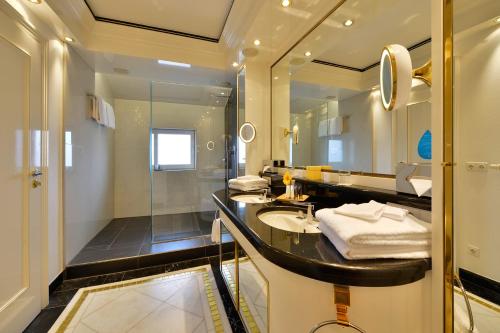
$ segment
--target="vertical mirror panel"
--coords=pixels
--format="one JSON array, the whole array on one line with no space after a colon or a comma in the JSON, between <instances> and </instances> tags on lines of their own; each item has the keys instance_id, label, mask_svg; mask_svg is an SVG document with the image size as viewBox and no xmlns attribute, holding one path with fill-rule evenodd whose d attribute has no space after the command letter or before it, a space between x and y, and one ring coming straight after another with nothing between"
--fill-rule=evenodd
<instances>
[{"instance_id":1,"label":"vertical mirror panel","mask_svg":"<svg viewBox=\"0 0 500 333\"><path fill-rule=\"evenodd\" d=\"M235 255L236 254L237 244L238 243L234 242L234 250L228 253L222 254L222 251L220 251L220 265L222 276L231 295L233 302L237 308L237 299L236 295L237 291L237 278L236 267L237 263ZM221 232L221 240L224 242L233 242L234 240L231 234L225 226L224 223L221 223L220 234Z\"/></svg>"},{"instance_id":2,"label":"vertical mirror panel","mask_svg":"<svg viewBox=\"0 0 500 333\"><path fill-rule=\"evenodd\" d=\"M225 187L226 160L225 111L232 88L221 86L190 85L160 82L153 82L151 89L152 100L151 109L151 174L152 196L151 205L153 243L196 237L209 234L215 210L215 205L211 197L212 193Z\"/></svg>"},{"instance_id":3,"label":"vertical mirror panel","mask_svg":"<svg viewBox=\"0 0 500 333\"><path fill-rule=\"evenodd\" d=\"M498 199L500 195L500 132L498 128L500 121L500 94L500 2L496 0L469 1L457 0L454 3L453 23L454 61L453 103L454 107L454 159L455 163L453 192L454 200L454 253L456 281L454 292L454 332L474 332L489 333L498 332L500 327L500 266L499 262L500 244L499 240L500 228L498 221Z\"/></svg>"},{"instance_id":4,"label":"vertical mirror panel","mask_svg":"<svg viewBox=\"0 0 500 333\"><path fill-rule=\"evenodd\" d=\"M238 176L242 176L245 175L246 157L246 143L242 141L239 135L239 130L241 126L245 123L245 78L246 70L244 66L238 73L237 78L237 104L238 142L237 154L238 156Z\"/></svg>"},{"instance_id":5,"label":"vertical mirror panel","mask_svg":"<svg viewBox=\"0 0 500 333\"><path fill-rule=\"evenodd\" d=\"M241 250L238 264L239 274L239 291L240 315L249 332L258 332L263 333L268 332L268 315L269 309L268 296L269 298L268 282L242 248Z\"/></svg>"}]
</instances>

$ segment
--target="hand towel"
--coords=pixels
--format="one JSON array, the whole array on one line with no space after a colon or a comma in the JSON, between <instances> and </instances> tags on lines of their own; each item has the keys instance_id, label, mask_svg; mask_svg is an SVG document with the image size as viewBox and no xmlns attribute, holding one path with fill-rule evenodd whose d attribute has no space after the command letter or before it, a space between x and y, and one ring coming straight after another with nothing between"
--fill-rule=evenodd
<instances>
[{"instance_id":1,"label":"hand towel","mask_svg":"<svg viewBox=\"0 0 500 333\"><path fill-rule=\"evenodd\" d=\"M113 108L109 103L105 102L106 113L107 119L107 126L110 128L115 129L115 116Z\"/></svg>"},{"instance_id":2,"label":"hand towel","mask_svg":"<svg viewBox=\"0 0 500 333\"><path fill-rule=\"evenodd\" d=\"M404 220L408 214L408 210L402 208L386 205L385 205L382 216L393 219L394 220L400 221L404 221Z\"/></svg>"},{"instance_id":3,"label":"hand towel","mask_svg":"<svg viewBox=\"0 0 500 333\"><path fill-rule=\"evenodd\" d=\"M214 218L212 225L211 238L212 242L219 244L221 242L220 227L221 223L221 219L220 218L216 218L215 220Z\"/></svg>"},{"instance_id":4,"label":"hand towel","mask_svg":"<svg viewBox=\"0 0 500 333\"><path fill-rule=\"evenodd\" d=\"M324 137L328 135L328 120L324 119L326 120L321 120L318 125L318 137Z\"/></svg>"},{"instance_id":5,"label":"hand towel","mask_svg":"<svg viewBox=\"0 0 500 333\"><path fill-rule=\"evenodd\" d=\"M333 136L341 135L343 130L343 117L339 116L327 120L329 121L328 122L328 135L335 135Z\"/></svg>"},{"instance_id":6,"label":"hand towel","mask_svg":"<svg viewBox=\"0 0 500 333\"><path fill-rule=\"evenodd\" d=\"M96 102L98 110L98 119L99 117L98 123L102 125L107 126L108 122L106 108L106 102L100 97L96 97Z\"/></svg>"},{"instance_id":7,"label":"hand towel","mask_svg":"<svg viewBox=\"0 0 500 333\"><path fill-rule=\"evenodd\" d=\"M417 195L420 197L432 188L432 180L430 179L416 178L410 178L409 182L411 183Z\"/></svg>"},{"instance_id":8,"label":"hand towel","mask_svg":"<svg viewBox=\"0 0 500 333\"><path fill-rule=\"evenodd\" d=\"M389 218L381 217L378 221L373 222L338 214L332 209L322 209L316 212L316 216L320 223L320 228L322 231L326 227L332 230L336 234L349 246L380 245L396 245L409 246L414 245L418 246L423 245L430 245L431 237L431 228L429 224L419 220L411 215L409 215L402 221L395 221Z\"/></svg>"},{"instance_id":9,"label":"hand towel","mask_svg":"<svg viewBox=\"0 0 500 333\"><path fill-rule=\"evenodd\" d=\"M373 200L369 201L371 202L360 204L345 204L339 207L334 209L334 213L357 218L358 218L370 221L375 221L379 220L383 213L385 205L377 202Z\"/></svg>"}]
</instances>

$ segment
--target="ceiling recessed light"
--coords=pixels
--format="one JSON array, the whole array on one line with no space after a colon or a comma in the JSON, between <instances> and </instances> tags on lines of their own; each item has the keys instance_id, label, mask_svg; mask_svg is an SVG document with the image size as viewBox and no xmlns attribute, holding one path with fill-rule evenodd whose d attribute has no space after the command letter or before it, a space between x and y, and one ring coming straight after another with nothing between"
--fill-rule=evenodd
<instances>
[{"instance_id":1,"label":"ceiling recessed light","mask_svg":"<svg viewBox=\"0 0 500 333\"><path fill-rule=\"evenodd\" d=\"M280 77L276 76L275 75L274 80L278 80L279 78Z\"/></svg>"},{"instance_id":2,"label":"ceiling recessed light","mask_svg":"<svg viewBox=\"0 0 500 333\"><path fill-rule=\"evenodd\" d=\"M290 4L290 0L282 0L281 3L282 6L286 8L287 7L289 7L291 3Z\"/></svg>"},{"instance_id":3,"label":"ceiling recessed light","mask_svg":"<svg viewBox=\"0 0 500 333\"><path fill-rule=\"evenodd\" d=\"M254 40L253 44L254 42L254 45L259 46L261 43L259 39L255 39L257 40Z\"/></svg>"},{"instance_id":4,"label":"ceiling recessed light","mask_svg":"<svg viewBox=\"0 0 500 333\"><path fill-rule=\"evenodd\" d=\"M343 24L345 27L349 27L352 26L354 22L352 21L354 20L348 19L346 21L345 20Z\"/></svg>"},{"instance_id":5,"label":"ceiling recessed light","mask_svg":"<svg viewBox=\"0 0 500 333\"><path fill-rule=\"evenodd\" d=\"M234 67L238 67L239 65L239 63L235 62L233 62L232 65Z\"/></svg>"},{"instance_id":6,"label":"ceiling recessed light","mask_svg":"<svg viewBox=\"0 0 500 333\"><path fill-rule=\"evenodd\" d=\"M226 93L222 92L221 91L220 95L224 95Z\"/></svg>"},{"instance_id":7,"label":"ceiling recessed light","mask_svg":"<svg viewBox=\"0 0 500 333\"><path fill-rule=\"evenodd\" d=\"M496 18L493 20L497 23L500 23L500 16Z\"/></svg>"},{"instance_id":8,"label":"ceiling recessed light","mask_svg":"<svg viewBox=\"0 0 500 333\"><path fill-rule=\"evenodd\" d=\"M176 62L164 60L158 60L158 63L162 65L176 66L177 67L191 68L191 64Z\"/></svg>"},{"instance_id":9,"label":"ceiling recessed light","mask_svg":"<svg viewBox=\"0 0 500 333\"><path fill-rule=\"evenodd\" d=\"M310 57L312 53L309 51L307 51L303 54L307 57Z\"/></svg>"},{"instance_id":10,"label":"ceiling recessed light","mask_svg":"<svg viewBox=\"0 0 500 333\"><path fill-rule=\"evenodd\" d=\"M30 2L34 4L41 4L42 2L42 0L27 0Z\"/></svg>"},{"instance_id":11,"label":"ceiling recessed light","mask_svg":"<svg viewBox=\"0 0 500 333\"><path fill-rule=\"evenodd\" d=\"M64 40L67 42L72 42L75 40L71 37L67 36L63 38L65 39Z\"/></svg>"}]
</instances>

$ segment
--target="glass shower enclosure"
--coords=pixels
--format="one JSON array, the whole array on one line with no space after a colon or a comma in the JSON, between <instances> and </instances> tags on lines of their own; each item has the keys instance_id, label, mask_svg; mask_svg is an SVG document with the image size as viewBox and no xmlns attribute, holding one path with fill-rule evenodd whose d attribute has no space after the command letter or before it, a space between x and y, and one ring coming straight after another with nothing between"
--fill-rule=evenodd
<instances>
[{"instance_id":1,"label":"glass shower enclosure","mask_svg":"<svg viewBox=\"0 0 500 333\"><path fill-rule=\"evenodd\" d=\"M226 127L227 115L230 111L231 86L217 86L190 85L164 82L152 82L151 87L150 145L151 161L150 165L151 195L152 243L158 243L209 235L216 208L212 197L212 193L225 187L227 175L227 142Z\"/></svg>"}]
</instances>

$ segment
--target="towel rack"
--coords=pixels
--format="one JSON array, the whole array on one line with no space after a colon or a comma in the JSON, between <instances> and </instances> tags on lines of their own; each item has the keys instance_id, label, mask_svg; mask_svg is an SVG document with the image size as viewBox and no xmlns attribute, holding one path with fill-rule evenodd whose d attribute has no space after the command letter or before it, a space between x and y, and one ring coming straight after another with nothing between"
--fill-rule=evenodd
<instances>
[{"instance_id":1,"label":"towel rack","mask_svg":"<svg viewBox=\"0 0 500 333\"><path fill-rule=\"evenodd\" d=\"M332 325L336 325L344 327L348 327L352 328L361 333L366 333L364 330L350 322L348 318L348 308L350 305L350 291L348 286L338 285L334 285L334 301L336 306L337 314L337 319L324 321L317 324L308 332L311 333L315 333L321 328L325 326Z\"/></svg>"},{"instance_id":2,"label":"towel rack","mask_svg":"<svg viewBox=\"0 0 500 333\"><path fill-rule=\"evenodd\" d=\"M331 325L335 325L352 328L361 333L366 333L366 331L365 331L359 327L349 322L345 322L338 320L329 320L317 324L311 329L309 333L314 333L321 328L325 326Z\"/></svg>"}]
</instances>

